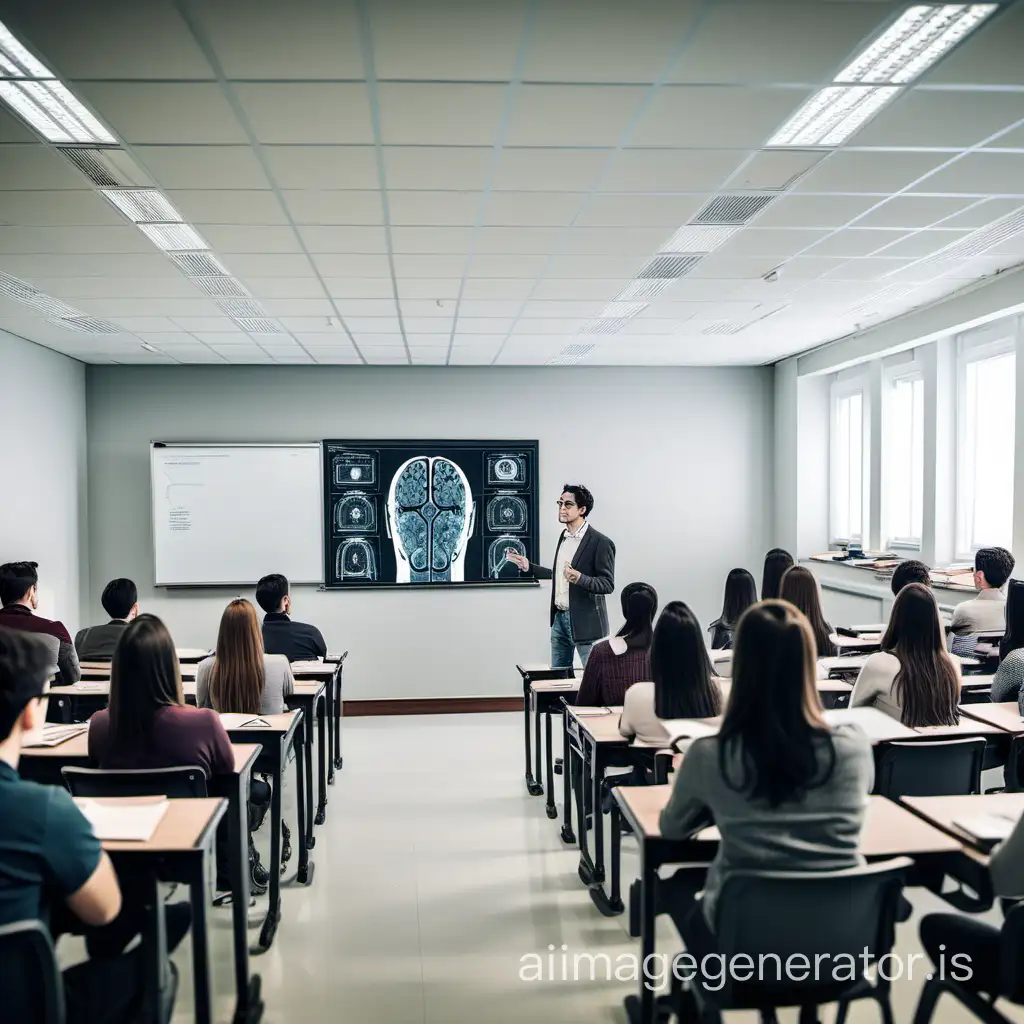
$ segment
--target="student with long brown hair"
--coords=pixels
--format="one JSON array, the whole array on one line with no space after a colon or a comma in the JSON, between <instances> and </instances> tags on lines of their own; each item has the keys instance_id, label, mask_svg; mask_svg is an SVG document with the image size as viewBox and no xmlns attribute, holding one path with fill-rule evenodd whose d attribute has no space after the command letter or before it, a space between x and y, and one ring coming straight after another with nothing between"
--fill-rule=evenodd
<instances>
[{"instance_id":1,"label":"student with long brown hair","mask_svg":"<svg viewBox=\"0 0 1024 1024\"><path fill-rule=\"evenodd\" d=\"M779 590L782 577L789 567L794 565L793 556L786 550L779 548L773 548L766 554L763 568L761 592L761 601L779 598Z\"/></svg>"},{"instance_id":2,"label":"student with long brown hair","mask_svg":"<svg viewBox=\"0 0 1024 1024\"><path fill-rule=\"evenodd\" d=\"M722 614L709 627L711 634L711 648L717 650L731 649L734 634L740 618L747 608L757 602L757 593L755 580L750 572L742 568L734 568L728 574L725 586Z\"/></svg>"},{"instance_id":3,"label":"student with long brown hair","mask_svg":"<svg viewBox=\"0 0 1024 1024\"><path fill-rule=\"evenodd\" d=\"M881 640L881 651L870 656L861 670L850 698L850 706L874 706L912 728L958 724L960 715L958 707L961 682L959 663L946 651L944 635L934 595L930 589L919 583L910 583L896 597L887 629Z\"/></svg>"},{"instance_id":4,"label":"student with long brown hair","mask_svg":"<svg viewBox=\"0 0 1024 1024\"><path fill-rule=\"evenodd\" d=\"M809 569L795 565L786 570L781 580L779 598L792 604L807 618L814 638L818 657L836 656L837 651L831 639L832 628L825 620L822 606L821 593L817 579Z\"/></svg>"}]
</instances>

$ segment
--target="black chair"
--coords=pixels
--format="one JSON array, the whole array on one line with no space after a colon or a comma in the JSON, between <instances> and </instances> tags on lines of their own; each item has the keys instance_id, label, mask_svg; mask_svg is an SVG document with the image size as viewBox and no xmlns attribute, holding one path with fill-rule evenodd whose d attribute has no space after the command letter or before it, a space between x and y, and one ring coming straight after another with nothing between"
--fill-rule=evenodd
<instances>
[{"instance_id":1,"label":"black chair","mask_svg":"<svg viewBox=\"0 0 1024 1024\"><path fill-rule=\"evenodd\" d=\"M106 797L165 796L169 798L201 798L207 796L207 782L203 768L196 766L173 767L157 769L111 770L93 769L66 766L61 769L65 784L73 797Z\"/></svg>"},{"instance_id":2,"label":"black chair","mask_svg":"<svg viewBox=\"0 0 1024 1024\"><path fill-rule=\"evenodd\" d=\"M1024 960L1024 904L1018 904L1007 911L1000 936L999 963L999 991L983 995L948 977L940 977L938 973L929 976L921 995L912 1024L929 1024L940 996L945 992L956 998L972 1013L987 1024L1011 1024L1008 1018L994 1008L996 1000L1002 998L1016 1005L1024 1005L1024 973L1020 968Z\"/></svg>"},{"instance_id":3,"label":"black chair","mask_svg":"<svg viewBox=\"0 0 1024 1024\"><path fill-rule=\"evenodd\" d=\"M849 1002L868 997L878 1001L885 1024L892 1024L889 984L881 976L874 985L863 972L865 950L876 960L893 950L897 912L905 873L913 862L908 858L900 858L838 872L771 872L739 871L729 876L717 900L713 936L704 921L702 906L698 902L680 929L689 954L699 965L708 954L719 954L730 965L742 954L762 972L762 977L744 981L733 977L703 979L698 971L686 990L674 964L671 999L680 1020L719 1021L722 1011L758 1010L764 1022L775 1022L777 1007L800 1007L800 1024L816 1021L818 1006L839 1001L836 1024L844 1024ZM805 979L787 978L783 969L789 956L803 955L814 966Z\"/></svg>"},{"instance_id":4,"label":"black chair","mask_svg":"<svg viewBox=\"0 0 1024 1024\"><path fill-rule=\"evenodd\" d=\"M49 931L40 920L24 920L0 927L0 991L3 1001L2 1018L22 1024L64 1024L65 1013L63 984Z\"/></svg>"},{"instance_id":5,"label":"black chair","mask_svg":"<svg viewBox=\"0 0 1024 1024\"><path fill-rule=\"evenodd\" d=\"M980 793L982 769L987 742L982 738L893 742L879 745L876 752L876 782L874 792L894 800L902 796L966 795Z\"/></svg>"}]
</instances>

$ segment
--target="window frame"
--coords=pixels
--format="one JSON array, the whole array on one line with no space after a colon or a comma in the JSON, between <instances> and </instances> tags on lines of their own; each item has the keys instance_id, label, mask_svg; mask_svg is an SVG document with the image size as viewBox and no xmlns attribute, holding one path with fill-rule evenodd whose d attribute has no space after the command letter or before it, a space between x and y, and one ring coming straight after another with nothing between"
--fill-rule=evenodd
<instances>
[{"instance_id":1,"label":"window frame","mask_svg":"<svg viewBox=\"0 0 1024 1024\"><path fill-rule=\"evenodd\" d=\"M881 469L882 508L881 513L881 540L884 550L898 550L919 553L923 547L925 489L923 480L920 498L922 513L921 537L899 537L890 535L888 528L890 524L891 496L889 489L889 472L891 468L886 458L891 449L883 444L881 451L882 464ZM882 432L883 440L888 433L892 415L890 401L897 386L902 383L922 382L921 400L924 404L926 384L924 373L913 360L909 363L883 370L882 387ZM923 425L921 443L924 448L924 436L927 432L927 420ZM922 462L925 455L922 450Z\"/></svg>"},{"instance_id":2,"label":"window frame","mask_svg":"<svg viewBox=\"0 0 1024 1024\"><path fill-rule=\"evenodd\" d=\"M829 468L829 535L831 545L867 544L870 536L870 487L871 465L870 428L870 389L868 376L864 371L849 375L840 373L833 380L830 393ZM836 467L838 463L838 414L840 401L859 393L861 398L862 432L861 481L861 518L862 528L859 536L841 537L837 530L838 515Z\"/></svg>"}]
</instances>

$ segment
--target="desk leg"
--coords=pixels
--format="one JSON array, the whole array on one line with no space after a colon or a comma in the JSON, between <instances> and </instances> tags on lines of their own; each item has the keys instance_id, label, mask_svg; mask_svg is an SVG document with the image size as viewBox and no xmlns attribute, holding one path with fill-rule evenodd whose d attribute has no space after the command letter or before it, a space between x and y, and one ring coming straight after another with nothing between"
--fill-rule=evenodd
<instances>
[{"instance_id":1,"label":"desk leg","mask_svg":"<svg viewBox=\"0 0 1024 1024\"><path fill-rule=\"evenodd\" d=\"M601 806L601 786L604 776L604 767L599 745L595 742L590 744L591 778L591 796L594 831L593 835L594 845L592 884L602 884L605 878L604 863L604 817Z\"/></svg>"},{"instance_id":2,"label":"desk leg","mask_svg":"<svg viewBox=\"0 0 1024 1024\"><path fill-rule=\"evenodd\" d=\"M334 780L336 754L335 719L335 707L337 679L337 670L332 677L326 692L326 706L328 753L327 759L328 765L326 780L328 784L333 784Z\"/></svg>"},{"instance_id":3,"label":"desk leg","mask_svg":"<svg viewBox=\"0 0 1024 1024\"><path fill-rule=\"evenodd\" d=\"M242 773L237 776L237 786L230 791L228 814L229 856L229 874L232 898L232 918L236 992L236 1009L232 1024L247 1024L251 1021L258 1021L262 1013L260 997L260 976L249 976L248 923L248 907L250 894L247 850L249 773Z\"/></svg>"},{"instance_id":4,"label":"desk leg","mask_svg":"<svg viewBox=\"0 0 1024 1024\"><path fill-rule=\"evenodd\" d=\"M611 891L610 896L606 895L603 886L592 887L589 892L592 901L602 914L609 917L621 914L624 910L624 905L621 899L620 881L621 867L621 812L618 802L613 799L611 815L611 848L610 855Z\"/></svg>"},{"instance_id":5,"label":"desk leg","mask_svg":"<svg viewBox=\"0 0 1024 1024\"><path fill-rule=\"evenodd\" d=\"M312 849L315 845L315 837L313 833L314 819L313 803L314 799L313 772L313 731L315 708L315 702L310 702L308 716L305 715L301 725L302 741L302 749L296 751L296 757L302 756L304 779L300 794L304 793L305 799L305 829L304 840L307 849Z\"/></svg>"},{"instance_id":6,"label":"desk leg","mask_svg":"<svg viewBox=\"0 0 1024 1024\"><path fill-rule=\"evenodd\" d=\"M326 764L328 752L328 736L330 732L327 716L330 700L325 696L321 696L317 703L317 748L318 758L317 785L319 796L317 812L314 823L318 825L324 824L326 820L326 809L328 800L327 787L327 769Z\"/></svg>"},{"instance_id":7,"label":"desk leg","mask_svg":"<svg viewBox=\"0 0 1024 1024\"><path fill-rule=\"evenodd\" d=\"M296 761L298 833L301 838L298 844L299 854L296 881L304 886L312 881L313 866L310 862L308 850L314 845L310 840L312 821L308 816L307 808L310 795L306 791L307 771L311 769L310 748L311 735L308 734L310 723L304 719L296 732Z\"/></svg>"},{"instance_id":8,"label":"desk leg","mask_svg":"<svg viewBox=\"0 0 1024 1024\"><path fill-rule=\"evenodd\" d=\"M196 1024L211 1024L213 1019L207 917L206 867L208 850L203 850L203 856L197 860L198 867L189 881L192 920L191 926L193 982Z\"/></svg>"},{"instance_id":9,"label":"desk leg","mask_svg":"<svg viewBox=\"0 0 1024 1024\"><path fill-rule=\"evenodd\" d=\"M283 784L284 768L287 762L287 751L283 738L279 745L272 786L271 805L271 862L269 872L269 907L259 938L259 947L252 952L261 952L269 949L273 942L280 920L280 897L282 798L281 789ZM300 851L304 851L304 844L300 840L299 845ZM302 804L300 795L299 801L300 813Z\"/></svg>"},{"instance_id":10,"label":"desk leg","mask_svg":"<svg viewBox=\"0 0 1024 1024\"><path fill-rule=\"evenodd\" d=\"M534 723L534 781L537 795L543 794L542 773L542 754L541 713L539 709L539 704L535 702L533 707Z\"/></svg>"},{"instance_id":11,"label":"desk leg","mask_svg":"<svg viewBox=\"0 0 1024 1024\"><path fill-rule=\"evenodd\" d=\"M548 819L555 819L557 815L557 809L554 796L554 782L552 736L551 714L545 709L543 713L545 728L546 760L545 767L545 775L547 799L545 809ZM541 713L539 707L537 713Z\"/></svg>"},{"instance_id":12,"label":"desk leg","mask_svg":"<svg viewBox=\"0 0 1024 1024\"><path fill-rule=\"evenodd\" d=\"M562 841L568 844L575 843L576 839L572 824L572 814L571 745L568 730L568 712L563 708L562 718L563 738L562 746L564 763L563 768L563 823L560 834Z\"/></svg>"},{"instance_id":13,"label":"desk leg","mask_svg":"<svg viewBox=\"0 0 1024 1024\"><path fill-rule=\"evenodd\" d=\"M142 938L144 970L143 1020L152 1024L163 1024L165 1004L168 997L169 971L163 903L160 897L157 876L153 873L146 876L144 888L145 922Z\"/></svg>"},{"instance_id":14,"label":"desk leg","mask_svg":"<svg viewBox=\"0 0 1024 1024\"><path fill-rule=\"evenodd\" d=\"M594 864L590 853L586 804L587 796L591 791L591 756L589 746L581 730L579 756L581 763L578 782L577 811L580 831L579 836L580 861L578 868L578 874L582 882L588 886L594 881ZM593 808L591 808L590 819L594 819Z\"/></svg>"},{"instance_id":15,"label":"desk leg","mask_svg":"<svg viewBox=\"0 0 1024 1024\"><path fill-rule=\"evenodd\" d=\"M524 677L523 682L524 716L525 769L525 778L528 792L532 795L538 795L544 791L536 781L531 769L532 756L531 733L531 696L528 677Z\"/></svg>"},{"instance_id":16,"label":"desk leg","mask_svg":"<svg viewBox=\"0 0 1024 1024\"><path fill-rule=\"evenodd\" d=\"M340 771L343 765L341 738L341 727L343 715L343 669L340 665L336 678L334 719L333 725L334 729L334 750L335 758L333 762L333 769ZM333 770L330 781L333 782Z\"/></svg>"},{"instance_id":17,"label":"desk leg","mask_svg":"<svg viewBox=\"0 0 1024 1024\"><path fill-rule=\"evenodd\" d=\"M638 832L637 838L640 846L641 873L640 904L641 951L640 996L630 996L625 999L625 1006L630 1024L655 1024L655 996L645 975L644 966L654 962L650 959L655 951L655 888L657 884L657 871L650 859L648 849L642 837Z\"/></svg>"}]
</instances>

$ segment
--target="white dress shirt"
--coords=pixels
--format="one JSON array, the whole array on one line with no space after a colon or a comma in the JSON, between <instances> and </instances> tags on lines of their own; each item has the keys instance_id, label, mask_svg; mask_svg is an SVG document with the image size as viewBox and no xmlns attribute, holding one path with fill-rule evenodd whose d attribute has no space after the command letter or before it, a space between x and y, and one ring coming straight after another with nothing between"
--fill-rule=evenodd
<instances>
[{"instance_id":1,"label":"white dress shirt","mask_svg":"<svg viewBox=\"0 0 1024 1024\"><path fill-rule=\"evenodd\" d=\"M585 519L575 534L570 533L568 529L564 531L554 568L554 599L556 609L563 611L569 610L569 583L565 578L564 569L572 564L588 525Z\"/></svg>"},{"instance_id":2,"label":"white dress shirt","mask_svg":"<svg viewBox=\"0 0 1024 1024\"><path fill-rule=\"evenodd\" d=\"M962 636L1005 629L1006 595L1002 589L987 589L979 592L976 598L960 603L955 607L952 619L952 630L957 636Z\"/></svg>"}]
</instances>

